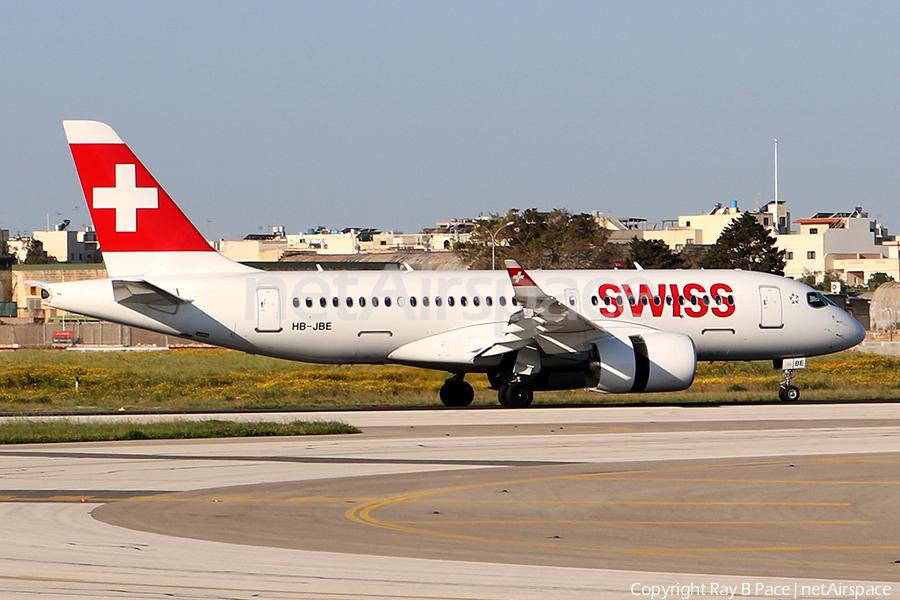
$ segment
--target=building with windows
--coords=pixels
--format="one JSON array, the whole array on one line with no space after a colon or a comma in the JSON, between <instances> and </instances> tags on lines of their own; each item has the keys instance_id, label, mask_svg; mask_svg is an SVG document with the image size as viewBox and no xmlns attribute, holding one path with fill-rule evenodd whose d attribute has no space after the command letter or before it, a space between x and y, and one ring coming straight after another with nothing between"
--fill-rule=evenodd
<instances>
[{"instance_id":1,"label":"building with windows","mask_svg":"<svg viewBox=\"0 0 900 600\"><path fill-rule=\"evenodd\" d=\"M715 243L723 231L744 214L740 209L736 200L732 200L727 207L718 202L709 213L703 214L678 216L677 221L663 222L664 227L659 230L645 229L642 233L642 239L657 239L662 241L675 251L690 245L711 245ZM790 214L784 201L772 201L751 214L768 230L774 234L790 232Z\"/></svg>"},{"instance_id":2,"label":"building with windows","mask_svg":"<svg viewBox=\"0 0 900 600\"><path fill-rule=\"evenodd\" d=\"M860 207L856 207L853 212L827 213L818 213L812 217L795 220L799 227L798 233L777 236L777 245L784 250L786 262L785 275L794 278L814 275L820 282L828 271L832 271L847 285L864 285L874 273L881 272L900 280L900 273L897 242L889 236L887 230Z\"/></svg>"},{"instance_id":3,"label":"building with windows","mask_svg":"<svg viewBox=\"0 0 900 600\"><path fill-rule=\"evenodd\" d=\"M777 246L785 251L785 276L798 279L812 274L818 282L823 280L826 273L831 272L848 286L865 285L874 273L885 273L900 282L900 243L889 236L886 228L859 207L850 212L820 213L793 221L799 230L791 231L791 216L784 201L773 201L751 214L775 236ZM637 232L639 238L663 240L673 251L694 245L713 245L724 229L743 214L733 200L729 206L716 205L709 214L680 216L662 229L644 229Z\"/></svg>"},{"instance_id":4,"label":"building with windows","mask_svg":"<svg viewBox=\"0 0 900 600\"><path fill-rule=\"evenodd\" d=\"M424 252L453 249L455 244L469 240L475 227L475 222L471 220L455 220L437 223L435 227L422 229L419 233L408 234L390 231L384 232L371 228L357 228L331 229L320 227L308 230L304 233L286 234L281 226L273 227L271 233L248 234L242 241L220 240L215 243L215 248L229 258L240 261L278 261L286 254L294 255L305 254L328 256L340 255L345 256L370 253L390 253L415 251Z\"/></svg>"},{"instance_id":5,"label":"building with windows","mask_svg":"<svg viewBox=\"0 0 900 600\"><path fill-rule=\"evenodd\" d=\"M6 239L7 246L10 252L16 255L16 259L20 264L25 261L33 240L39 242L49 261L57 263L78 264L98 264L102 262L102 256L95 232L91 228L84 231L75 231L64 228L50 231L34 231L31 236L19 236L14 239Z\"/></svg>"}]
</instances>

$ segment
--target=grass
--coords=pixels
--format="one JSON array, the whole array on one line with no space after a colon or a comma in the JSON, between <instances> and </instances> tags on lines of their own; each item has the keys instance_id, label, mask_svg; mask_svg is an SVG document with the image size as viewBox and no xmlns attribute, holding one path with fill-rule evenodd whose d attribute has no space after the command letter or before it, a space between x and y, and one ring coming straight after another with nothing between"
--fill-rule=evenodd
<instances>
[{"instance_id":1,"label":"grass","mask_svg":"<svg viewBox=\"0 0 900 600\"><path fill-rule=\"evenodd\" d=\"M244 423L217 420L195 421L182 420L152 423L122 422L76 422L68 419L36 420L22 418L0 423L0 444L129 440L214 438L261 436L286 436L359 433L359 429L340 422L298 421L283 423L264 422Z\"/></svg>"},{"instance_id":2,"label":"grass","mask_svg":"<svg viewBox=\"0 0 900 600\"><path fill-rule=\"evenodd\" d=\"M132 353L124 352L88 353L39 350L0 351L0 412L11 413L48 412L322 408L335 407L376 407L440 405L437 393L448 373L397 366L327 366L303 364L223 350L183 350L163 352ZM775 399L782 374L767 361L700 364L694 385L686 391L656 394L606 395L581 390L536 393L535 403L564 404L588 404L768 401ZM803 399L900 398L900 358L849 352L809 359L807 370L798 371L794 383L803 390ZM476 390L475 404L496 405L496 393L488 388L486 376L474 374L466 377Z\"/></svg>"}]
</instances>

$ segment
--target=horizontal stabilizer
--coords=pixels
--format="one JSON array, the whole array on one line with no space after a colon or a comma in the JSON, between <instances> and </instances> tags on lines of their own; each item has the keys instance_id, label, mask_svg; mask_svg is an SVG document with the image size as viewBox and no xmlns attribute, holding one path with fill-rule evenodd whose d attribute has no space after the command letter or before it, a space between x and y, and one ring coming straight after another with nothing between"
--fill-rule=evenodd
<instances>
[{"instance_id":1,"label":"horizontal stabilizer","mask_svg":"<svg viewBox=\"0 0 900 600\"><path fill-rule=\"evenodd\" d=\"M169 291L159 287L145 280L133 280L113 279L112 283L115 301L120 304L168 305L174 307L192 302L192 299L183 298Z\"/></svg>"}]
</instances>

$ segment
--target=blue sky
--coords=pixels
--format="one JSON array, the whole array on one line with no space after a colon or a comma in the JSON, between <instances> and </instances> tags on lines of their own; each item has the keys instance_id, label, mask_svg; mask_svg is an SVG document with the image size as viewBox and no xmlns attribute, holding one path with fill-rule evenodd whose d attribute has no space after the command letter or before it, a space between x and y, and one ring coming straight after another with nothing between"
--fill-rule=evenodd
<instances>
[{"instance_id":1,"label":"blue sky","mask_svg":"<svg viewBox=\"0 0 900 600\"><path fill-rule=\"evenodd\" d=\"M797 219L819 210L850 210L858 204L900 232L900 4L891 2L221 2L0 2L0 224L14 232L45 228L47 216L89 223L60 122L73 117L107 121L138 155L203 233L231 239L277 223L294 232L321 225L336 228L350 226L416 231L437 221L517 208L565 208L661 221L735 200L747 210L773 198L773 138L779 138L779 193Z\"/></svg>"}]
</instances>

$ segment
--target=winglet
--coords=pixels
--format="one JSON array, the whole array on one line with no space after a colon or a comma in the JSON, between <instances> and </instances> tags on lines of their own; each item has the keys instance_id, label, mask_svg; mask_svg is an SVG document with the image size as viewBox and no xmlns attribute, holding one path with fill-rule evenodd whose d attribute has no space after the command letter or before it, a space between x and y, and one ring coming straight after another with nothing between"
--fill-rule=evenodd
<instances>
[{"instance_id":1,"label":"winglet","mask_svg":"<svg viewBox=\"0 0 900 600\"><path fill-rule=\"evenodd\" d=\"M508 259L504 262L510 278L511 282L514 288L521 287L526 288L531 287L539 289L537 285L519 264L514 260Z\"/></svg>"},{"instance_id":2,"label":"winglet","mask_svg":"<svg viewBox=\"0 0 900 600\"><path fill-rule=\"evenodd\" d=\"M505 265L514 289L514 298L518 304L527 308L537 308L548 300L552 298L545 293L516 261L507 259Z\"/></svg>"}]
</instances>

